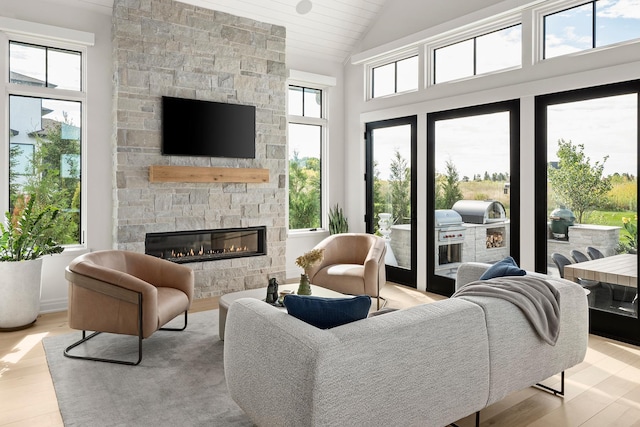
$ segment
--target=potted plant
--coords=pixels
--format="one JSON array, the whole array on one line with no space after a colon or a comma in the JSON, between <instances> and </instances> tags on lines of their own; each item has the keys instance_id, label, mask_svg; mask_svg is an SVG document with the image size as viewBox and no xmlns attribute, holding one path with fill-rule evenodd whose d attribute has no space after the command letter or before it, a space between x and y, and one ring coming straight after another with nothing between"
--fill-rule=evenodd
<instances>
[{"instance_id":1,"label":"potted plant","mask_svg":"<svg viewBox=\"0 0 640 427\"><path fill-rule=\"evenodd\" d=\"M337 203L334 208L330 208L329 213L329 230L330 234L347 233L348 231L348 222L346 217L344 216L342 208L339 208Z\"/></svg>"},{"instance_id":2,"label":"potted plant","mask_svg":"<svg viewBox=\"0 0 640 427\"><path fill-rule=\"evenodd\" d=\"M36 197L32 195L26 198L26 202L22 208L18 208L13 212L6 212L4 224L0 223L0 330L15 330L27 327L34 323L38 315L40 307L42 256L62 252L63 248L55 242L48 232L54 224L59 212L57 208L50 206L40 210L35 208Z\"/></svg>"},{"instance_id":3,"label":"potted plant","mask_svg":"<svg viewBox=\"0 0 640 427\"><path fill-rule=\"evenodd\" d=\"M311 295L310 280L309 282L308 270L315 265L323 260L324 254L324 249L313 249L296 258L295 263L305 271L301 274L300 283L297 291L298 295Z\"/></svg>"}]
</instances>

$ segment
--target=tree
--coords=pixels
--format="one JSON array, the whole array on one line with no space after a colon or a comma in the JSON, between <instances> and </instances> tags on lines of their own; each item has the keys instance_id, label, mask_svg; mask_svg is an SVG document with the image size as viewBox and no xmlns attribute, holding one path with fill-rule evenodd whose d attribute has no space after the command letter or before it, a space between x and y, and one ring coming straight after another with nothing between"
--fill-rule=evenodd
<instances>
[{"instance_id":1,"label":"tree","mask_svg":"<svg viewBox=\"0 0 640 427\"><path fill-rule=\"evenodd\" d=\"M436 202L436 209L449 209L459 200L463 199L463 194L459 187L459 175L457 169L451 160L446 162L446 175L441 175L437 181Z\"/></svg>"},{"instance_id":2,"label":"tree","mask_svg":"<svg viewBox=\"0 0 640 427\"><path fill-rule=\"evenodd\" d=\"M401 224L410 222L411 215L410 210L411 202L410 197L411 175L411 171L407 164L407 160L403 158L398 150L396 150L390 166L391 170L391 174L389 182L391 194L392 210L392 217L396 223Z\"/></svg>"},{"instance_id":3,"label":"tree","mask_svg":"<svg viewBox=\"0 0 640 427\"><path fill-rule=\"evenodd\" d=\"M289 229L315 228L320 227L320 164L319 160L314 158L300 159L297 152L294 152L293 158L289 163Z\"/></svg>"},{"instance_id":4,"label":"tree","mask_svg":"<svg viewBox=\"0 0 640 427\"><path fill-rule=\"evenodd\" d=\"M72 244L80 242L80 194L80 142L76 131L79 130L64 116L64 122L49 120L42 120L45 125L45 130L33 132L36 147L31 163L33 173L25 177L26 183L18 185L14 177L10 177L10 202L12 207L26 194L34 195L36 199L36 209L43 210L48 207L54 207L60 210L60 214L55 222L49 227L54 239L62 244ZM22 153L12 150L10 154L10 165L17 165L17 157Z\"/></svg>"},{"instance_id":5,"label":"tree","mask_svg":"<svg viewBox=\"0 0 640 427\"><path fill-rule=\"evenodd\" d=\"M17 194L20 188L20 184L18 182L18 174L16 171L19 165L18 157L22 154L22 150L19 145L15 144L10 144L9 167L9 182L10 198L13 202L13 195ZM10 204L13 206L13 203Z\"/></svg>"},{"instance_id":6,"label":"tree","mask_svg":"<svg viewBox=\"0 0 640 427\"><path fill-rule=\"evenodd\" d=\"M603 157L602 162L598 161L591 165L590 158L585 156L583 143L574 145L570 140L559 139L557 155L559 160L557 169L549 165L548 170L548 176L549 182L559 204L564 205L573 211L576 216L578 223L582 223L585 212L593 209L603 203L605 196L611 189L611 184L609 179L603 177L603 169L608 156Z\"/></svg>"}]
</instances>

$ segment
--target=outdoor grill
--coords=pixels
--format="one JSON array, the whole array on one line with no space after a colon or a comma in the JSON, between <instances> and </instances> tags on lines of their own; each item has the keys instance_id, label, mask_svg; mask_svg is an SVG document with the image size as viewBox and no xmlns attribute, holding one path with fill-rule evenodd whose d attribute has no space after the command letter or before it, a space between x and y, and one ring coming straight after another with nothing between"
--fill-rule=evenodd
<instances>
[{"instance_id":1,"label":"outdoor grill","mask_svg":"<svg viewBox=\"0 0 640 427\"><path fill-rule=\"evenodd\" d=\"M502 202L489 200L488 201L476 200L460 200L453 205L452 209L461 215L463 222L474 224L485 224L502 222L506 222L506 210Z\"/></svg>"},{"instance_id":2,"label":"outdoor grill","mask_svg":"<svg viewBox=\"0 0 640 427\"><path fill-rule=\"evenodd\" d=\"M437 241L445 244L455 242L460 242L464 241L464 234L465 228L462 224L463 220L461 215L454 210L451 209L435 210L435 223L436 237Z\"/></svg>"},{"instance_id":3,"label":"outdoor grill","mask_svg":"<svg viewBox=\"0 0 640 427\"><path fill-rule=\"evenodd\" d=\"M437 250L436 259L436 268L449 264L462 262L462 251L466 228L462 223L463 219L459 213L451 209L435 210L435 237Z\"/></svg>"}]
</instances>

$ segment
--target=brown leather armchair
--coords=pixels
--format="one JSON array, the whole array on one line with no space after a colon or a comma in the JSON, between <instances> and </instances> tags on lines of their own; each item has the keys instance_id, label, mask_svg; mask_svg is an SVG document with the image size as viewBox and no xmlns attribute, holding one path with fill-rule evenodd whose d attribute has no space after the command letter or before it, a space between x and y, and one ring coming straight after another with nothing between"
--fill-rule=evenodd
<instances>
[{"instance_id":1,"label":"brown leather armchair","mask_svg":"<svg viewBox=\"0 0 640 427\"><path fill-rule=\"evenodd\" d=\"M312 284L343 293L356 295L365 294L378 298L380 288L386 283L385 262L386 247L385 242L382 238L371 234L361 233L342 233L332 235L317 244L314 249L324 248L324 257L322 262L308 269L307 273Z\"/></svg>"},{"instance_id":2,"label":"brown leather armchair","mask_svg":"<svg viewBox=\"0 0 640 427\"><path fill-rule=\"evenodd\" d=\"M142 339L150 337L156 330L184 330L187 325L187 311L192 303L194 288L194 274L191 268L145 254L118 250L104 250L84 254L73 260L66 269L65 275L69 283L69 299L68 320L70 328L82 330L82 338L64 350L65 357L133 365L139 364L142 358ZM102 332L138 336L138 362L74 355L69 351ZM167 323L184 312L184 328L161 328ZM87 337L86 331L96 331Z\"/></svg>"}]
</instances>

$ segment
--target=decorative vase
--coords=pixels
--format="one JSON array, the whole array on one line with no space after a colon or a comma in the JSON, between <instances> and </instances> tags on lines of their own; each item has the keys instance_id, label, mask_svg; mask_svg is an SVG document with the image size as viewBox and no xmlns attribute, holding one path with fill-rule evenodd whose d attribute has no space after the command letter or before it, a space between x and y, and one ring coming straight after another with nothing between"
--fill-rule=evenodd
<instances>
[{"instance_id":1,"label":"decorative vase","mask_svg":"<svg viewBox=\"0 0 640 427\"><path fill-rule=\"evenodd\" d=\"M298 295L311 295L311 290L309 278L307 274L303 273L304 274L301 274L299 286L297 292Z\"/></svg>"}]
</instances>

